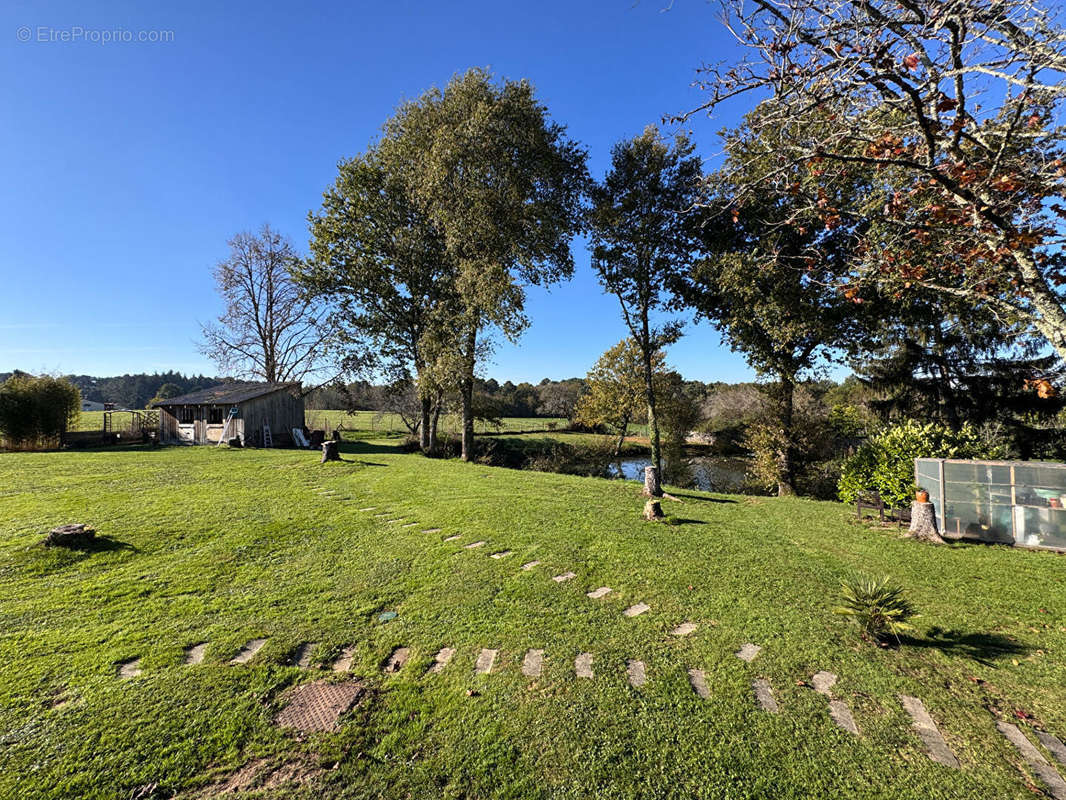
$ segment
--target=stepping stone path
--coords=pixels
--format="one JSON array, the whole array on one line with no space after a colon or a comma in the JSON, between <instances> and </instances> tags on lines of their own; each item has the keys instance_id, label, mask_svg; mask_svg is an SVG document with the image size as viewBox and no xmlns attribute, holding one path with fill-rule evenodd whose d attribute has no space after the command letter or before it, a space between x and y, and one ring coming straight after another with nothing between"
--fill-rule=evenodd
<instances>
[{"instance_id":1,"label":"stepping stone path","mask_svg":"<svg viewBox=\"0 0 1066 800\"><path fill-rule=\"evenodd\" d=\"M587 597L594 599L599 599L607 595L612 591L610 587L605 586L594 590L587 593Z\"/></svg>"},{"instance_id":2,"label":"stepping stone path","mask_svg":"<svg viewBox=\"0 0 1066 800\"><path fill-rule=\"evenodd\" d=\"M630 685L637 689L646 683L646 672L644 662L637 660L627 660L627 674Z\"/></svg>"},{"instance_id":3,"label":"stepping stone path","mask_svg":"<svg viewBox=\"0 0 1066 800\"><path fill-rule=\"evenodd\" d=\"M293 657L292 661L299 669L306 669L310 668L311 662L311 654L318 643L304 643L298 647Z\"/></svg>"},{"instance_id":4,"label":"stepping stone path","mask_svg":"<svg viewBox=\"0 0 1066 800\"><path fill-rule=\"evenodd\" d=\"M406 647L400 647L395 649L386 661L382 668L385 673L392 674L399 672L407 661L410 656L410 648Z\"/></svg>"},{"instance_id":5,"label":"stepping stone path","mask_svg":"<svg viewBox=\"0 0 1066 800\"><path fill-rule=\"evenodd\" d=\"M127 662L122 662L116 665L116 673L118 677L125 679L136 677L142 674L141 665L140 667L141 660L138 658Z\"/></svg>"},{"instance_id":6,"label":"stepping stone path","mask_svg":"<svg viewBox=\"0 0 1066 800\"><path fill-rule=\"evenodd\" d=\"M576 574L572 572L567 572L560 575L553 577L552 580L558 583L568 581L576 577Z\"/></svg>"},{"instance_id":7,"label":"stepping stone path","mask_svg":"<svg viewBox=\"0 0 1066 800\"><path fill-rule=\"evenodd\" d=\"M359 509L360 512L367 512L372 511L376 509L376 507L367 507L365 508Z\"/></svg>"},{"instance_id":8,"label":"stepping stone path","mask_svg":"<svg viewBox=\"0 0 1066 800\"><path fill-rule=\"evenodd\" d=\"M403 528L408 528L417 526L420 523L414 522L410 523L408 523L401 526Z\"/></svg>"},{"instance_id":9,"label":"stepping stone path","mask_svg":"<svg viewBox=\"0 0 1066 800\"><path fill-rule=\"evenodd\" d=\"M488 649L481 649L475 665L475 674L488 674L491 670L498 654L498 650Z\"/></svg>"},{"instance_id":10,"label":"stepping stone path","mask_svg":"<svg viewBox=\"0 0 1066 800\"><path fill-rule=\"evenodd\" d=\"M670 633L675 636L687 636L694 632L698 627L697 623L685 622L675 628Z\"/></svg>"},{"instance_id":11,"label":"stepping stone path","mask_svg":"<svg viewBox=\"0 0 1066 800\"><path fill-rule=\"evenodd\" d=\"M526 652L522 667L522 672L524 676L536 678L541 676L544 651L541 649L532 649Z\"/></svg>"},{"instance_id":12,"label":"stepping stone path","mask_svg":"<svg viewBox=\"0 0 1066 800\"><path fill-rule=\"evenodd\" d=\"M1051 796L1059 800L1066 800L1066 782L1016 725L1000 721L996 723L997 729L1013 744L1033 771L1050 790Z\"/></svg>"},{"instance_id":13,"label":"stepping stone path","mask_svg":"<svg viewBox=\"0 0 1066 800\"><path fill-rule=\"evenodd\" d=\"M247 664L265 644L267 639L253 639L244 645L240 652L229 662L232 665Z\"/></svg>"},{"instance_id":14,"label":"stepping stone path","mask_svg":"<svg viewBox=\"0 0 1066 800\"><path fill-rule=\"evenodd\" d=\"M642 602L628 608L623 612L624 616L630 618L638 616L650 610L650 606Z\"/></svg>"},{"instance_id":15,"label":"stepping stone path","mask_svg":"<svg viewBox=\"0 0 1066 800\"><path fill-rule=\"evenodd\" d=\"M592 666L593 655L586 652L578 655L575 659L574 665L576 676L580 678L586 678L590 679L594 677Z\"/></svg>"},{"instance_id":16,"label":"stepping stone path","mask_svg":"<svg viewBox=\"0 0 1066 800\"><path fill-rule=\"evenodd\" d=\"M427 671L427 674L436 674L441 672L448 664L456 652L455 648L444 647L436 654L434 662Z\"/></svg>"},{"instance_id":17,"label":"stepping stone path","mask_svg":"<svg viewBox=\"0 0 1066 800\"><path fill-rule=\"evenodd\" d=\"M779 709L778 705L773 696L772 688L767 680L760 678L754 681L752 685L755 693L757 703L762 710L771 713L777 713Z\"/></svg>"},{"instance_id":18,"label":"stepping stone path","mask_svg":"<svg viewBox=\"0 0 1066 800\"><path fill-rule=\"evenodd\" d=\"M496 559L501 559L510 556L513 552L508 550L509 551L503 551L491 554L491 558Z\"/></svg>"},{"instance_id":19,"label":"stepping stone path","mask_svg":"<svg viewBox=\"0 0 1066 800\"><path fill-rule=\"evenodd\" d=\"M697 669L688 669L689 680L693 689L698 696L703 699L710 699L710 692L706 682L704 671Z\"/></svg>"},{"instance_id":20,"label":"stepping stone path","mask_svg":"<svg viewBox=\"0 0 1066 800\"><path fill-rule=\"evenodd\" d=\"M208 644L206 641L189 647L184 650L184 654L183 665L197 665L203 662Z\"/></svg>"},{"instance_id":21,"label":"stepping stone path","mask_svg":"<svg viewBox=\"0 0 1066 800\"><path fill-rule=\"evenodd\" d=\"M465 545L465 549L472 549L480 547L487 543L484 541L478 541L470 544Z\"/></svg>"},{"instance_id":22,"label":"stepping stone path","mask_svg":"<svg viewBox=\"0 0 1066 800\"><path fill-rule=\"evenodd\" d=\"M461 538L461 535L456 534L458 535L453 535L445 538L443 541L448 542L455 541Z\"/></svg>"},{"instance_id":23,"label":"stepping stone path","mask_svg":"<svg viewBox=\"0 0 1066 800\"><path fill-rule=\"evenodd\" d=\"M438 528L432 528L430 529L426 529L422 530L422 533L429 534L438 533L442 531L442 529Z\"/></svg>"},{"instance_id":24,"label":"stepping stone path","mask_svg":"<svg viewBox=\"0 0 1066 800\"><path fill-rule=\"evenodd\" d=\"M760 646L750 643L746 643L736 652L736 656L742 660L749 663L753 661L762 649Z\"/></svg>"},{"instance_id":25,"label":"stepping stone path","mask_svg":"<svg viewBox=\"0 0 1066 800\"><path fill-rule=\"evenodd\" d=\"M1066 746L1063 742L1053 735L1044 731L1037 730L1036 735L1042 743L1062 765L1066 766Z\"/></svg>"},{"instance_id":26,"label":"stepping stone path","mask_svg":"<svg viewBox=\"0 0 1066 800\"><path fill-rule=\"evenodd\" d=\"M832 697L831 689L836 683L838 678L835 674L821 670L812 677L812 686L815 691L829 699L829 713L831 718L837 726L855 735L860 735L857 725L849 708L845 702Z\"/></svg>"},{"instance_id":27,"label":"stepping stone path","mask_svg":"<svg viewBox=\"0 0 1066 800\"><path fill-rule=\"evenodd\" d=\"M922 741L930 758L936 762L955 769L959 769L959 762L946 743L933 720L920 699L901 694L899 698L905 710L911 718L914 727Z\"/></svg>"},{"instance_id":28,"label":"stepping stone path","mask_svg":"<svg viewBox=\"0 0 1066 800\"><path fill-rule=\"evenodd\" d=\"M354 645L343 649L338 657L331 666L332 672L346 672L350 671L352 663L354 659L355 649Z\"/></svg>"},{"instance_id":29,"label":"stepping stone path","mask_svg":"<svg viewBox=\"0 0 1066 800\"><path fill-rule=\"evenodd\" d=\"M532 569L537 566L542 562L539 561L532 561L523 565L521 568L524 572Z\"/></svg>"}]
</instances>

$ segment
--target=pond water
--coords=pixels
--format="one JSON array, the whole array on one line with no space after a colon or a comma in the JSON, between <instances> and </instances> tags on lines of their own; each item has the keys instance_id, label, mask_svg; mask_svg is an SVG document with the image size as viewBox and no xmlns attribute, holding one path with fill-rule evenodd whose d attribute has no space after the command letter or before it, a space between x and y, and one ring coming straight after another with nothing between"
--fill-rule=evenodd
<instances>
[{"instance_id":1,"label":"pond water","mask_svg":"<svg viewBox=\"0 0 1066 800\"><path fill-rule=\"evenodd\" d=\"M664 483L705 491L729 493L739 493L745 490L747 482L747 463L744 459L720 457L687 457L676 465L664 461ZM650 457L631 457L609 462L606 466L606 473L609 477L643 482L645 467L651 464Z\"/></svg>"}]
</instances>

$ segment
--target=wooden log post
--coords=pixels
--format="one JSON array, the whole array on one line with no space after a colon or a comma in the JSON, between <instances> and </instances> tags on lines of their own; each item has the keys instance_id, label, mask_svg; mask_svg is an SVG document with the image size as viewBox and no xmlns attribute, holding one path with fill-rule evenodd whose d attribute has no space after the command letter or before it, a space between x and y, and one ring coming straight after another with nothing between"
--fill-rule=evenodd
<instances>
[{"instance_id":1,"label":"wooden log post","mask_svg":"<svg viewBox=\"0 0 1066 800\"><path fill-rule=\"evenodd\" d=\"M661 507L661 503L657 498L652 498L646 501L643 512L643 518L648 521L661 521L665 519L665 515Z\"/></svg>"},{"instance_id":2,"label":"wooden log post","mask_svg":"<svg viewBox=\"0 0 1066 800\"><path fill-rule=\"evenodd\" d=\"M945 544L944 539L938 534L935 512L933 503L913 501L911 508L911 521L909 529L909 535L914 538L939 544Z\"/></svg>"},{"instance_id":3,"label":"wooden log post","mask_svg":"<svg viewBox=\"0 0 1066 800\"><path fill-rule=\"evenodd\" d=\"M644 485L642 494L647 497L657 498L662 496L662 491L659 473L657 468L652 464L644 468Z\"/></svg>"},{"instance_id":4,"label":"wooden log post","mask_svg":"<svg viewBox=\"0 0 1066 800\"><path fill-rule=\"evenodd\" d=\"M85 546L91 543L95 536L95 530L85 524L75 523L60 526L53 528L44 540L45 546L77 547Z\"/></svg>"},{"instance_id":5,"label":"wooden log post","mask_svg":"<svg viewBox=\"0 0 1066 800\"><path fill-rule=\"evenodd\" d=\"M339 451L339 443L334 440L327 440L321 444L322 452L322 456L321 463L325 463L328 461L340 461L341 459Z\"/></svg>"}]
</instances>

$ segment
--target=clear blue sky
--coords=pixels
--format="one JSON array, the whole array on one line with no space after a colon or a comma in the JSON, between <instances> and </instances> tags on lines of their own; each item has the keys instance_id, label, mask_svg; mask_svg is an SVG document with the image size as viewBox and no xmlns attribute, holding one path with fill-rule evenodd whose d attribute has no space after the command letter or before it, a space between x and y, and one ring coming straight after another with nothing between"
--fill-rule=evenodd
<instances>
[{"instance_id":1,"label":"clear blue sky","mask_svg":"<svg viewBox=\"0 0 1066 800\"><path fill-rule=\"evenodd\" d=\"M0 13L3 117L0 152L5 189L0 200L0 371L17 368L103 375L170 369L214 373L195 348L200 323L220 313L210 274L232 234L269 222L307 250L306 216L335 175L337 161L363 150L398 103L472 66L489 66L499 77L531 79L553 116L589 149L592 174L603 176L612 143L701 100L691 83L699 63L729 56L733 47L712 6L702 0L633 1L292 3L196 2L7 3ZM572 282L528 296L532 325L517 346L501 345L486 373L503 381L582 376L599 354L625 334L615 299L601 293L581 242L574 247L579 270ZM742 358L721 347L716 332L700 325L669 352L670 362L691 379L736 380L752 377ZM691 128L704 157L714 158L721 119L696 121ZM163 42L102 41L106 35L139 37L142 31L171 38Z\"/></svg>"}]
</instances>

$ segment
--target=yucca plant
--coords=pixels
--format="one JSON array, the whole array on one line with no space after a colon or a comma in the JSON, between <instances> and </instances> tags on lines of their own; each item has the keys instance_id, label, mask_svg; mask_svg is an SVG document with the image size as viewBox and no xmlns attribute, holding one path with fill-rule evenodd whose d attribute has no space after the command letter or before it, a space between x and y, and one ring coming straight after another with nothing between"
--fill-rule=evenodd
<instances>
[{"instance_id":1,"label":"yucca plant","mask_svg":"<svg viewBox=\"0 0 1066 800\"><path fill-rule=\"evenodd\" d=\"M877 578L864 575L842 581L842 605L834 609L834 613L850 617L859 627L863 637L879 640L891 633L899 642L899 634L914 628L907 621L917 616L911 604L903 597L903 587L891 584L889 577Z\"/></svg>"}]
</instances>

